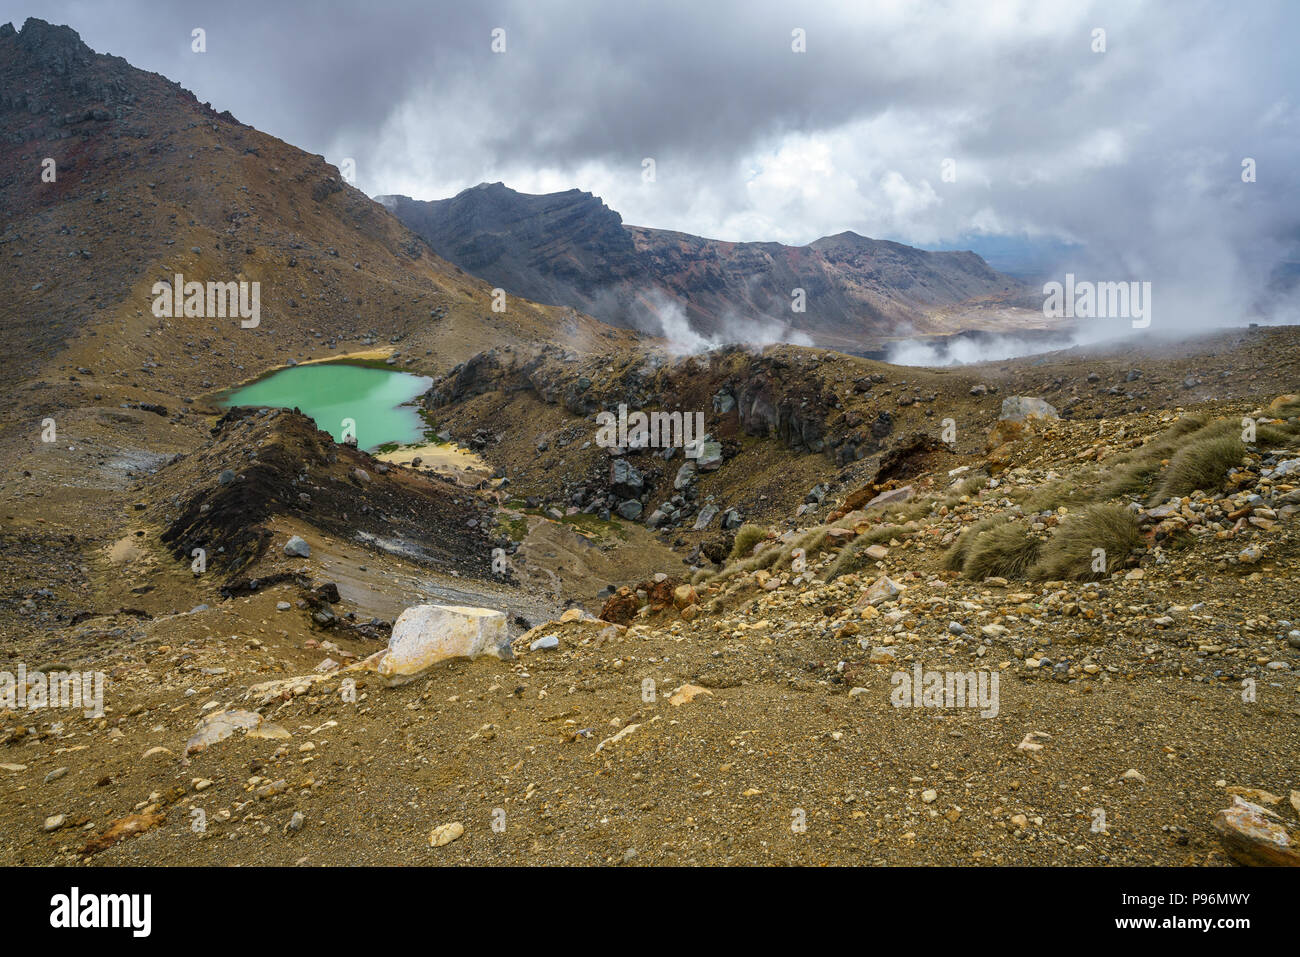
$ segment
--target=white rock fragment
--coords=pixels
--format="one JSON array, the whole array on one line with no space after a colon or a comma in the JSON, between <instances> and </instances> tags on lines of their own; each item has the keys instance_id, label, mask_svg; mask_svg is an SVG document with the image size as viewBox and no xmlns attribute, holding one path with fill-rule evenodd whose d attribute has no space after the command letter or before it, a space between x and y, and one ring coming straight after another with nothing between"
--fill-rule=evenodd
<instances>
[{"instance_id":1,"label":"white rock fragment","mask_svg":"<svg viewBox=\"0 0 1300 957\"><path fill-rule=\"evenodd\" d=\"M1045 740L1050 739L1050 734L1035 731L1027 733L1020 743L1016 747L1016 751L1031 752L1042 750L1043 745L1039 743L1036 739L1041 739Z\"/></svg>"},{"instance_id":2,"label":"white rock fragment","mask_svg":"<svg viewBox=\"0 0 1300 957\"><path fill-rule=\"evenodd\" d=\"M868 605L873 606L896 598L903 592L903 587L886 576L881 576L861 594L857 602L857 606Z\"/></svg>"},{"instance_id":3,"label":"white rock fragment","mask_svg":"<svg viewBox=\"0 0 1300 957\"><path fill-rule=\"evenodd\" d=\"M598 752L604 749L606 746L614 744L634 732L640 727L640 723L634 723L628 725L615 734L605 739L598 744L596 750Z\"/></svg>"},{"instance_id":4,"label":"white rock fragment","mask_svg":"<svg viewBox=\"0 0 1300 957\"><path fill-rule=\"evenodd\" d=\"M376 671L384 678L404 678L418 674L437 662L458 657L474 658L485 655L506 659L512 658L506 616L502 612L484 608L465 606L428 605L413 606L403 611L394 624L387 649L378 660Z\"/></svg>"},{"instance_id":5,"label":"white rock fragment","mask_svg":"<svg viewBox=\"0 0 1300 957\"><path fill-rule=\"evenodd\" d=\"M267 721L258 713L240 709L212 712L204 716L198 723L195 734L186 742L185 756L202 751L214 744L228 738L238 730L243 730L247 736L257 738L286 738L290 736L288 731L276 723Z\"/></svg>"},{"instance_id":6,"label":"white rock fragment","mask_svg":"<svg viewBox=\"0 0 1300 957\"><path fill-rule=\"evenodd\" d=\"M430 834L429 843L431 847L442 847L460 838L464 832L464 826L459 822L451 822L434 828Z\"/></svg>"}]
</instances>

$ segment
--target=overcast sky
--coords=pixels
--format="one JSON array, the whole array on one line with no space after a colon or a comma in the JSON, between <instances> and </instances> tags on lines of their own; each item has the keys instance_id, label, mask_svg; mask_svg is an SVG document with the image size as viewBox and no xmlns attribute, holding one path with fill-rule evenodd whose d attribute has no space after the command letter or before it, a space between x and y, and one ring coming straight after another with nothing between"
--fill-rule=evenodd
<instances>
[{"instance_id":1,"label":"overcast sky","mask_svg":"<svg viewBox=\"0 0 1300 957\"><path fill-rule=\"evenodd\" d=\"M91 47L164 74L239 119L335 162L354 157L360 189L434 200L487 180L534 193L575 187L595 192L632 224L676 229L722 239L803 242L847 229L922 245L952 245L978 234L1043 237L1083 244L1070 266L1104 279L1153 280L1208 322L1218 310L1240 310L1275 261L1295 250L1300 220L1300 1L1148 2L872 2L521 0L517 2L144 2L140 0L0 0L0 19L20 23L29 14L74 26ZM1257 163L1257 183L1243 183L1241 163L1247 156ZM191 52L191 30L206 30L207 53ZM495 28L505 30L505 52L491 50ZM806 53L791 49L796 28L805 31ZM644 159L655 160L655 182L643 181ZM1105 52L1094 52L1096 29L1104 30ZM942 176L946 159L954 160L955 182Z\"/></svg>"}]
</instances>

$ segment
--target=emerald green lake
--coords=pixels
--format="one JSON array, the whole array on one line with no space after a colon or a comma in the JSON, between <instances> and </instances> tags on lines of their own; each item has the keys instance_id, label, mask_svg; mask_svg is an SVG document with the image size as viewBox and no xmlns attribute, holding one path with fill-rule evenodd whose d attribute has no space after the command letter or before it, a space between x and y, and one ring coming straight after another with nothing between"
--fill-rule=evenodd
<instances>
[{"instance_id":1,"label":"emerald green lake","mask_svg":"<svg viewBox=\"0 0 1300 957\"><path fill-rule=\"evenodd\" d=\"M297 408L314 420L318 428L328 432L338 441L343 441L346 420L351 420L359 449L371 450L388 443L409 444L423 441L425 425L416 408L407 404L430 388L432 379L407 373L340 363L319 363L283 369L225 396L221 401L222 406L244 406Z\"/></svg>"}]
</instances>

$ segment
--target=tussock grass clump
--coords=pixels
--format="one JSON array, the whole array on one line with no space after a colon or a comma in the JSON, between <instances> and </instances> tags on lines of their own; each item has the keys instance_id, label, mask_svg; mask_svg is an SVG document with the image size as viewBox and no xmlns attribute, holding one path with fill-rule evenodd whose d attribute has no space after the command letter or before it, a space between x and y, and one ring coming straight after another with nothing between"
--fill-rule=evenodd
<instances>
[{"instance_id":1,"label":"tussock grass clump","mask_svg":"<svg viewBox=\"0 0 1300 957\"><path fill-rule=\"evenodd\" d=\"M1018 486L1010 487L999 493L1020 505L1025 514L1055 510L1061 506L1081 505L1096 499L1098 493L1097 488L1102 472L1096 463L1088 463L1070 467L1065 475L1052 473L1036 486Z\"/></svg>"},{"instance_id":2,"label":"tussock grass clump","mask_svg":"<svg viewBox=\"0 0 1300 957\"><path fill-rule=\"evenodd\" d=\"M864 547L875 544L883 544L897 537L901 538L908 534L902 526L891 524L882 524L871 528L861 534L853 540L854 544L860 544Z\"/></svg>"},{"instance_id":3,"label":"tussock grass clump","mask_svg":"<svg viewBox=\"0 0 1300 957\"><path fill-rule=\"evenodd\" d=\"M928 516L937 504L936 500L930 497L911 500L907 502L885 507L884 513L897 522L904 522L916 520Z\"/></svg>"},{"instance_id":4,"label":"tussock grass clump","mask_svg":"<svg viewBox=\"0 0 1300 957\"><path fill-rule=\"evenodd\" d=\"M951 506L958 504L963 496L974 496L988 485L990 479L988 475L981 473L976 473L960 480L952 485L940 500L939 504Z\"/></svg>"},{"instance_id":5,"label":"tussock grass clump","mask_svg":"<svg viewBox=\"0 0 1300 957\"><path fill-rule=\"evenodd\" d=\"M980 580L990 577L1023 578L1038 560L1041 546L1039 541L1031 535L1028 521L1021 520L1008 523L1002 522L981 532L971 543L961 572L968 578Z\"/></svg>"},{"instance_id":6,"label":"tussock grass clump","mask_svg":"<svg viewBox=\"0 0 1300 957\"><path fill-rule=\"evenodd\" d=\"M1241 462L1245 449L1237 429L1230 434L1195 434L1185 446L1173 456L1161 477L1156 493L1151 498L1152 503L1159 503L1174 497L1181 497L1197 490L1216 491L1223 485L1228 470Z\"/></svg>"},{"instance_id":7,"label":"tussock grass clump","mask_svg":"<svg viewBox=\"0 0 1300 957\"><path fill-rule=\"evenodd\" d=\"M1178 443L1174 451L1179 451L1190 442L1222 437L1234 437L1241 441L1243 436L1243 426L1240 419L1230 418L1216 419L1201 429L1186 436L1184 441Z\"/></svg>"},{"instance_id":8,"label":"tussock grass clump","mask_svg":"<svg viewBox=\"0 0 1300 957\"><path fill-rule=\"evenodd\" d=\"M1181 417L1162 433L1151 441L1114 460L1109 477L1098 490L1096 500L1103 501L1124 496L1139 496L1154 482L1158 484L1164 480L1161 474L1166 462L1183 450L1203 440L1221 438L1240 437L1240 426L1230 420L1212 420L1203 414L1189 414Z\"/></svg>"},{"instance_id":9,"label":"tussock grass clump","mask_svg":"<svg viewBox=\"0 0 1300 957\"><path fill-rule=\"evenodd\" d=\"M826 524L809 528L789 545L788 550L790 552L797 548L803 548L810 558L823 548L827 540L829 528Z\"/></svg>"},{"instance_id":10,"label":"tussock grass clump","mask_svg":"<svg viewBox=\"0 0 1300 957\"><path fill-rule=\"evenodd\" d=\"M738 575L769 567L777 562L783 550L778 543L770 543L760 549L757 554L729 563L717 576L718 580L727 580Z\"/></svg>"},{"instance_id":11,"label":"tussock grass clump","mask_svg":"<svg viewBox=\"0 0 1300 957\"><path fill-rule=\"evenodd\" d=\"M1141 461L1134 461L1116 467L1109 479L1099 488L1098 497L1103 500L1141 493L1147 486L1152 476L1161 469L1162 459L1154 458Z\"/></svg>"},{"instance_id":12,"label":"tussock grass clump","mask_svg":"<svg viewBox=\"0 0 1300 957\"><path fill-rule=\"evenodd\" d=\"M714 573L698 574L692 578L692 584L721 583L740 575L762 569L790 564L794 550L800 548L804 550L809 561L814 560L827 541L829 526L821 525L807 529L787 543L773 542L760 549L756 555L749 554L754 547L767 539L768 530L759 526L746 524L738 530L728 561L723 568Z\"/></svg>"},{"instance_id":13,"label":"tussock grass clump","mask_svg":"<svg viewBox=\"0 0 1300 957\"><path fill-rule=\"evenodd\" d=\"M1115 464L1135 464L1157 462L1172 455L1181 445L1180 439L1197 432L1211 424L1209 417L1201 414L1189 414L1181 417L1165 430L1152 438L1144 444L1114 459Z\"/></svg>"},{"instance_id":14,"label":"tussock grass clump","mask_svg":"<svg viewBox=\"0 0 1300 957\"><path fill-rule=\"evenodd\" d=\"M1126 506L1114 503L1093 504L1066 519L1042 549L1040 560L1031 573L1031 577L1039 579L1076 579L1099 578L1122 566L1131 551L1141 543L1142 536L1138 520ZM1095 549L1104 549L1104 572L1095 571Z\"/></svg>"},{"instance_id":15,"label":"tussock grass clump","mask_svg":"<svg viewBox=\"0 0 1300 957\"><path fill-rule=\"evenodd\" d=\"M1062 505L1072 504L1089 494L1079 487L1076 481L1063 478L1059 478L1047 482L1029 492L1021 501L1023 509L1027 512L1053 511Z\"/></svg>"},{"instance_id":16,"label":"tussock grass clump","mask_svg":"<svg viewBox=\"0 0 1300 957\"><path fill-rule=\"evenodd\" d=\"M1205 414L1187 414L1182 416L1177 420L1157 438L1156 442L1168 443L1178 438L1198 431L1209 424L1210 420Z\"/></svg>"},{"instance_id":17,"label":"tussock grass clump","mask_svg":"<svg viewBox=\"0 0 1300 957\"><path fill-rule=\"evenodd\" d=\"M1292 420L1287 422L1263 424L1258 426L1256 432L1256 444L1262 448L1293 448L1300 439L1300 420Z\"/></svg>"},{"instance_id":18,"label":"tussock grass clump","mask_svg":"<svg viewBox=\"0 0 1300 957\"><path fill-rule=\"evenodd\" d=\"M1004 521L1002 517L992 517L983 519L961 532L943 556L942 563L945 570L958 572L962 571L972 545L981 533Z\"/></svg>"},{"instance_id":19,"label":"tussock grass clump","mask_svg":"<svg viewBox=\"0 0 1300 957\"><path fill-rule=\"evenodd\" d=\"M836 560L827 571L825 581L830 582L843 575L857 572L869 566L874 561L866 555L865 549L876 544L882 544L905 534L900 526L892 525L878 525L859 535L843 548Z\"/></svg>"},{"instance_id":20,"label":"tussock grass clump","mask_svg":"<svg viewBox=\"0 0 1300 957\"><path fill-rule=\"evenodd\" d=\"M768 529L752 524L743 524L736 534L729 558L733 560L748 556L756 544L766 538L768 533Z\"/></svg>"},{"instance_id":21,"label":"tussock grass clump","mask_svg":"<svg viewBox=\"0 0 1300 957\"><path fill-rule=\"evenodd\" d=\"M770 551L775 551L775 558L758 567L783 566L791 564L796 550L800 549L804 551L806 561L810 564L817 559L828 538L829 525L820 525L808 528L777 549L764 549L758 557L766 557Z\"/></svg>"}]
</instances>

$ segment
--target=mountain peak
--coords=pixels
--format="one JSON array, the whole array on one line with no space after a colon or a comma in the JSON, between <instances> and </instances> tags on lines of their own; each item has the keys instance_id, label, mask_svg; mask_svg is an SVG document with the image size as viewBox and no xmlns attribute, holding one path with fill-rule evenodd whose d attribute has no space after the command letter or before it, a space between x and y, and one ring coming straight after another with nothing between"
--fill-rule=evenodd
<instances>
[{"instance_id":1,"label":"mountain peak","mask_svg":"<svg viewBox=\"0 0 1300 957\"><path fill-rule=\"evenodd\" d=\"M498 199L507 199L523 202L535 201L550 202L560 198L578 198L594 200L601 206L605 205L601 199L590 192L574 187L567 190L545 193L528 193L508 187L504 182L483 182L463 190L449 199L453 201L479 196L488 195Z\"/></svg>"},{"instance_id":2,"label":"mountain peak","mask_svg":"<svg viewBox=\"0 0 1300 957\"><path fill-rule=\"evenodd\" d=\"M54 25L35 17L26 19L21 31L15 32L12 23L7 23L0 30L0 40L14 38L20 50L36 61L37 65L59 75L68 75L75 67L88 65L94 53L81 39L76 30L64 25Z\"/></svg>"},{"instance_id":3,"label":"mountain peak","mask_svg":"<svg viewBox=\"0 0 1300 957\"><path fill-rule=\"evenodd\" d=\"M664 300L682 304L692 329L707 335L723 331L734 315L784 318L788 313L790 288L822 289L814 309L800 319L800 329L830 341L859 340L864 333L891 333L896 328L922 328L930 315L973 300L1005 295L1018 287L1015 281L991 270L980 258L964 254L934 253L846 230L797 249L776 243L727 243L673 231L629 226L596 195L576 189L544 194L521 193L500 183L482 183L443 201L384 201L405 224L426 239L435 252L477 277L534 301L577 308L614 324L655 328L657 319L644 315L653 290Z\"/></svg>"}]
</instances>

